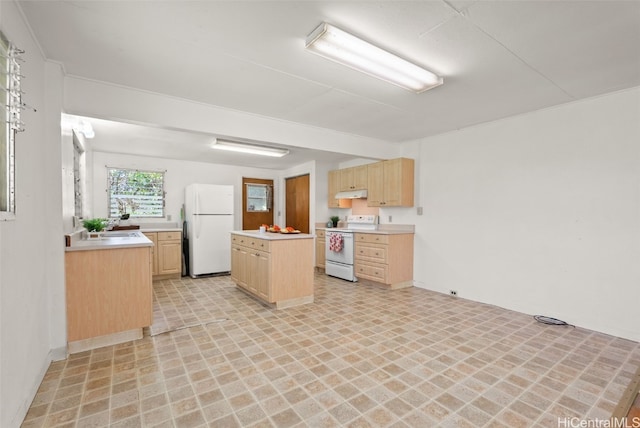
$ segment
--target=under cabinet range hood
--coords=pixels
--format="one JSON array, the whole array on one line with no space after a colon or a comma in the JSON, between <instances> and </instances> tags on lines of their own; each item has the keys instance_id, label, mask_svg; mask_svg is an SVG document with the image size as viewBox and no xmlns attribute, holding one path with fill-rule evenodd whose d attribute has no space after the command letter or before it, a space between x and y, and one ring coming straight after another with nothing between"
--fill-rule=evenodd
<instances>
[{"instance_id":1,"label":"under cabinet range hood","mask_svg":"<svg viewBox=\"0 0 640 428\"><path fill-rule=\"evenodd\" d=\"M355 190L351 191L348 191L338 192L335 197L335 199L366 199L367 197L367 190Z\"/></svg>"}]
</instances>

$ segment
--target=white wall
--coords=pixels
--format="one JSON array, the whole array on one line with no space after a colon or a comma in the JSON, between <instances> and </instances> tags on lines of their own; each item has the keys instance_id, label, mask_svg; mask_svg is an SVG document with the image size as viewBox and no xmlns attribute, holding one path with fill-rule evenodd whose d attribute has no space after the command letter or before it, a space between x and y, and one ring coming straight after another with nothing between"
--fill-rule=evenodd
<instances>
[{"instance_id":1,"label":"white wall","mask_svg":"<svg viewBox=\"0 0 640 428\"><path fill-rule=\"evenodd\" d=\"M93 151L91 155L92 161L92 169L87 173L91 176L92 192L91 216L98 217L108 217L107 197L107 175L106 166L148 170L166 170L165 177L166 204L165 215L170 215L172 222L180 222L180 211L184 202L184 190L187 185L194 183L234 185L236 203L235 212L240 213L242 209L242 177L273 179L276 184L280 172L266 169L242 167L159 158L135 156L100 152ZM168 221L164 219L133 219L134 223ZM235 215L235 229L242 229L242 215ZM281 189L276 188L276 200Z\"/></svg>"},{"instance_id":2,"label":"white wall","mask_svg":"<svg viewBox=\"0 0 640 428\"><path fill-rule=\"evenodd\" d=\"M461 297L488 303L530 314L542 314L562 319L572 324L634 340L640 340L640 325L637 314L640 292L640 88L625 91L527 114L422 140L419 145L419 203L424 206L424 216L418 216L412 211L398 212L400 221L416 224L415 278L417 285L445 293L455 289ZM407 144L407 149L416 152L416 143Z\"/></svg>"},{"instance_id":3,"label":"white wall","mask_svg":"<svg viewBox=\"0 0 640 428\"><path fill-rule=\"evenodd\" d=\"M14 2L0 2L0 27L10 40L26 51L22 72L26 77L23 81L24 101L37 108L37 112L25 111L23 117L27 131L18 134L16 141L16 219L0 223L0 427L19 427L52 357L52 349L58 349L64 340L64 318L60 319L59 297L64 294L63 265L63 239L60 173L61 169L60 135L61 87L61 73L58 65L45 63Z\"/></svg>"},{"instance_id":4,"label":"white wall","mask_svg":"<svg viewBox=\"0 0 640 428\"><path fill-rule=\"evenodd\" d=\"M45 65L45 78L46 108L42 110L46 120L44 145L45 167L45 182L41 184L46 194L45 205L46 209L47 229L45 251L47 288L49 292L49 323L50 357L54 360L66 359L66 306L65 289L64 250L61 237L65 232L65 211L63 197L63 151L64 145L60 122L62 107L62 90L63 74L60 65L49 61ZM68 202L73 207L74 201ZM42 213L36 214L42 218Z\"/></svg>"}]
</instances>

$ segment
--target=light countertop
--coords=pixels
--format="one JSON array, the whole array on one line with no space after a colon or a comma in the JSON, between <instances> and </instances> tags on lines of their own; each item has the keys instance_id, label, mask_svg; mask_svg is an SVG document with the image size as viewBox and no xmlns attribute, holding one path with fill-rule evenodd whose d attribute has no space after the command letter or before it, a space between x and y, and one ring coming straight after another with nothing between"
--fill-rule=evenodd
<instances>
[{"instance_id":1,"label":"light countertop","mask_svg":"<svg viewBox=\"0 0 640 428\"><path fill-rule=\"evenodd\" d=\"M95 250L118 249L144 247L150 247L154 245L141 231L133 230L126 231L108 232L100 239L75 239L71 240L71 246L65 247L65 251L80 251ZM109 236L110 233L118 236Z\"/></svg>"},{"instance_id":2,"label":"light countertop","mask_svg":"<svg viewBox=\"0 0 640 428\"><path fill-rule=\"evenodd\" d=\"M325 230L326 232L330 232L335 230L342 231L348 230L348 231L356 233L376 234L387 235L410 234L415 234L413 226L405 228L380 228L376 230L362 230L342 228L338 227L339 228L316 227L316 230Z\"/></svg>"},{"instance_id":3,"label":"light countertop","mask_svg":"<svg viewBox=\"0 0 640 428\"><path fill-rule=\"evenodd\" d=\"M299 233L295 234L291 233L281 233L261 232L258 230L242 230L240 231L233 231L230 233L234 234L248 237L267 240L274 241L282 240L301 239L311 239L315 237L315 235L309 234Z\"/></svg>"}]
</instances>

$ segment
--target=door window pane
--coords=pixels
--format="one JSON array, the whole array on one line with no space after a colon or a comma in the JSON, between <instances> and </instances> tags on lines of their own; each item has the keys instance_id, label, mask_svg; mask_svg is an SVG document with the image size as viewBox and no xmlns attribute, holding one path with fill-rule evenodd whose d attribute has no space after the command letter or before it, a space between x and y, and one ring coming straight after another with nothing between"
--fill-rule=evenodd
<instances>
[{"instance_id":1,"label":"door window pane","mask_svg":"<svg viewBox=\"0 0 640 428\"><path fill-rule=\"evenodd\" d=\"M248 212L268 212L271 208L271 187L263 184L246 184L247 188L247 202L246 206Z\"/></svg>"}]
</instances>

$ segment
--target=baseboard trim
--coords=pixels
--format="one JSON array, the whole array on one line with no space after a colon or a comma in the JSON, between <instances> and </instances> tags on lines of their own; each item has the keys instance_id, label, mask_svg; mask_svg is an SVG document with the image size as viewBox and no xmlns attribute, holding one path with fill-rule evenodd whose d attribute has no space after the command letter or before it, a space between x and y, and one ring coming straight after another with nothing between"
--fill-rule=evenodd
<instances>
[{"instance_id":1,"label":"baseboard trim","mask_svg":"<svg viewBox=\"0 0 640 428\"><path fill-rule=\"evenodd\" d=\"M137 328L120 332L97 337L79 340L68 343L68 350L69 354L73 354L102 347L109 346L125 342L141 339L143 338L143 328Z\"/></svg>"},{"instance_id":2,"label":"baseboard trim","mask_svg":"<svg viewBox=\"0 0 640 428\"><path fill-rule=\"evenodd\" d=\"M64 346L63 347L55 348L50 351L51 361L59 361L64 360L68 358L67 348L68 347Z\"/></svg>"},{"instance_id":3,"label":"baseboard trim","mask_svg":"<svg viewBox=\"0 0 640 428\"><path fill-rule=\"evenodd\" d=\"M38 374L35 379L35 382L31 386L28 393L23 402L17 410L17 412L12 419L11 426L16 427L20 427L31 405L52 361L53 350L50 350L42 364Z\"/></svg>"}]
</instances>

